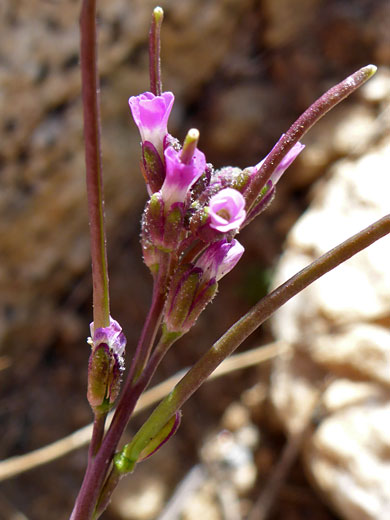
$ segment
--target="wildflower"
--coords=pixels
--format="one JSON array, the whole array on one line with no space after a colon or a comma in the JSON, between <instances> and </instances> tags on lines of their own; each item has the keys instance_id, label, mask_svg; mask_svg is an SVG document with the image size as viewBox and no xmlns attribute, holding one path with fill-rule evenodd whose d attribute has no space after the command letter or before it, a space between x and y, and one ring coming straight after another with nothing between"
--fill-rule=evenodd
<instances>
[{"instance_id":1,"label":"wildflower","mask_svg":"<svg viewBox=\"0 0 390 520\"><path fill-rule=\"evenodd\" d=\"M92 345L92 351L89 359L88 372L88 387L87 396L90 404L95 413L107 412L114 403L119 394L121 379L121 375L124 369L123 355L126 344L126 339L118 322L114 320L110 316L110 326L94 329L94 324L91 323L90 328L92 337L87 340Z\"/></svg>"},{"instance_id":2,"label":"wildflower","mask_svg":"<svg viewBox=\"0 0 390 520\"><path fill-rule=\"evenodd\" d=\"M146 92L138 96L133 96L129 98L129 105L134 120L140 132L143 143L147 142L151 143L162 158L164 140L168 133L167 128L168 121L174 100L174 95L170 92L163 92L160 96L156 96L150 92Z\"/></svg>"},{"instance_id":3,"label":"wildflower","mask_svg":"<svg viewBox=\"0 0 390 520\"><path fill-rule=\"evenodd\" d=\"M211 220L210 227L216 230L224 233L233 230L238 230L244 221L246 216L245 207L245 199L239 191L231 188L225 188L212 197L209 202L209 215Z\"/></svg>"},{"instance_id":4,"label":"wildflower","mask_svg":"<svg viewBox=\"0 0 390 520\"><path fill-rule=\"evenodd\" d=\"M164 152L166 167L166 175L161 190L162 197L167 209L176 203L183 203L187 196L189 190L204 172L206 168L206 162L205 155L199 150L196 147L199 136L199 132L195 128L188 132L182 151L177 151L172 147L167 147Z\"/></svg>"}]
</instances>

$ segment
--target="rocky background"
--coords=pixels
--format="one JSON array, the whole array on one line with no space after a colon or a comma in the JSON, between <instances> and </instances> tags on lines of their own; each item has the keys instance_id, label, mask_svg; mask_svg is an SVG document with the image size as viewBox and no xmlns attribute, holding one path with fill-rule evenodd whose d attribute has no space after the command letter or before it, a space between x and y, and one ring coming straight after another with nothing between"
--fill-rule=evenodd
<instances>
[{"instance_id":1,"label":"rocky background","mask_svg":"<svg viewBox=\"0 0 390 520\"><path fill-rule=\"evenodd\" d=\"M165 11L162 54L164 87L175 92L176 98L169 131L181 139L191 125L201 129L201 148L216 166L231 164L244 167L258 162L295 118L328 87L369 62L380 66L377 78L326 117L305 139L306 150L283 179L272 207L240 236L247 252L239 267L226 280L217 299L162 367L160 380L189 364L264 293L288 231L312 200L325 211L321 237L330 229L330 239L318 243L314 225L313 241L290 238L288 248L302 247L308 260L339 239L339 221L328 217L341 205L349 215L348 201L363 200L367 186L373 218L385 209L389 181L383 181L389 162L382 139L388 130L390 43L389 39L390 9L387 0L260 0L166 0L160 2ZM0 4L0 282L1 458L24 453L58 439L89 422L91 417L85 398L88 324L91 318L91 295L85 191L80 88L78 17L81 2L69 0L4 0ZM174 488L196 463L199 452L211 478L203 478L202 494L190 502L181 518L243 519L256 501L285 442L280 425L289 431L291 424L282 411L292 405L282 397L292 393L294 373L281 358L282 367L262 366L207 385L186 407L180 433L163 454L140 467L139 474L122 488L105 518L139 520L156 518ZM148 89L146 34L153 3L148 0L112 0L99 3L99 55L103 132L103 150L111 284L112 314L124 326L130 351L136 341L150 298L150 278L140 259L139 219L147 195L138 169L139 137L126 105L128 97ZM85 451L79 450L67 458L1 484L0 518L43 520L48 517L66 520L79 485L85 462ZM272 518L347 518L351 503L341 492L335 498L328 480L316 476L311 460L338 459L322 433L304 448L305 464L297 463L276 504ZM386 284L379 283L383 296L368 318L339 304L338 282L332 292L327 284L326 322L321 304L308 316L301 310L314 307L309 299L288 317L286 327L266 327L251 339L248 346L264 343L276 336L298 345L299 337L286 337L286 331L302 330L302 323L314 323L318 313L321 321L304 334L300 350L307 357L307 343L314 331L321 353L332 350L323 343L330 330L330 346L335 343L333 315L341 311L351 318L341 323L353 337L347 345L358 343L356 325L364 319L387 324L389 298ZM375 337L382 372L357 370L366 356L345 369L350 353L338 363L319 354L309 340L318 372L311 369L310 387L319 387L327 370L348 377L380 384L379 397L388 386L388 339ZM227 479L209 468L220 445L245 450L246 474L233 489L238 517L228 516L220 491ZM362 196L354 197L353 173L340 174L344 181L326 196L327 184L337 174L329 166L346 157L353 163L370 154L378 158L363 164L358 180ZM382 489L379 507L355 509L365 518L383 518L390 509L389 489ZM374 486L349 475L343 466L343 482L359 481L358 500L364 491L370 502ZM288 382L279 396L274 392L279 377ZM224 427L232 432L228 439L212 435ZM375 279L380 280L378 261L373 259ZM383 199L373 203L376 185ZM389 452L384 443L378 458ZM371 459L360 461L364 472ZM367 269L367 263L355 269L360 273Z\"/></svg>"}]
</instances>

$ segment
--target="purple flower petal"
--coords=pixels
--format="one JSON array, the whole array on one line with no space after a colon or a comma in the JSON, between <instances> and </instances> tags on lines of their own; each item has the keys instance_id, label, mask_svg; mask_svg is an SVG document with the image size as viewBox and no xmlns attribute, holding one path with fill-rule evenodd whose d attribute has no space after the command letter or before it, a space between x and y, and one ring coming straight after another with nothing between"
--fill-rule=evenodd
<instances>
[{"instance_id":1,"label":"purple flower petal","mask_svg":"<svg viewBox=\"0 0 390 520\"><path fill-rule=\"evenodd\" d=\"M236 229L238 230L245 219L246 215L245 208L245 199L239 191L231 188L225 188L212 197L209 202L209 215L211 220L210 227L224 233Z\"/></svg>"},{"instance_id":2,"label":"purple flower petal","mask_svg":"<svg viewBox=\"0 0 390 520\"><path fill-rule=\"evenodd\" d=\"M166 176L161 191L162 197L167 208L178 202L184 202L188 192L191 187L199 178L205 170L206 166L206 161L205 156L200 150L196 149L191 161L187 164L182 162L180 156L180 152L176 151L173 147L167 147L164 152L166 167Z\"/></svg>"},{"instance_id":3,"label":"purple flower petal","mask_svg":"<svg viewBox=\"0 0 390 520\"><path fill-rule=\"evenodd\" d=\"M160 96L156 96L150 92L146 92L138 96L133 96L129 98L129 105L134 120L141 134L142 142L148 141L153 144L156 149L162 154L164 139L168 132L167 127L169 117L174 101L174 95L170 92L164 92Z\"/></svg>"},{"instance_id":4,"label":"purple flower petal","mask_svg":"<svg viewBox=\"0 0 390 520\"><path fill-rule=\"evenodd\" d=\"M211 244L197 261L195 266L202 269L203 273L202 277L205 281L213 279L217 281L219 280L234 268L244 252L244 248L238 241L234 239L230 242L225 239Z\"/></svg>"},{"instance_id":5,"label":"purple flower petal","mask_svg":"<svg viewBox=\"0 0 390 520\"><path fill-rule=\"evenodd\" d=\"M110 325L107 327L98 328L94 331L94 325L93 321L90 325L91 337L93 348L95 348L102 343L107 344L110 349L115 354L120 357L123 355L126 344L126 338L119 323L110 317Z\"/></svg>"}]
</instances>

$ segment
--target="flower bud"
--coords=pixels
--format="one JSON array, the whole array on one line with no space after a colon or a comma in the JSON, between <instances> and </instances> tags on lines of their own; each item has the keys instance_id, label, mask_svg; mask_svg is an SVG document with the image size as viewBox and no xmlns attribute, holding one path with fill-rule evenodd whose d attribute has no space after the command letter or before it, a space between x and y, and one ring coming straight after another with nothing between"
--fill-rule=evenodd
<instances>
[{"instance_id":1,"label":"flower bud","mask_svg":"<svg viewBox=\"0 0 390 520\"><path fill-rule=\"evenodd\" d=\"M90 327L92 336L88 341L92 347L92 351L89 359L88 372L88 387L87 396L90 404L95 413L106 413L111 408L119 394L121 379L121 375L124 369L123 355L126 344L126 339L118 322L117 322L110 317L110 324L108 327L98 328L95 332L93 322Z\"/></svg>"},{"instance_id":2,"label":"flower bud","mask_svg":"<svg viewBox=\"0 0 390 520\"><path fill-rule=\"evenodd\" d=\"M182 203L175 203L167 210L164 202L162 198L161 192L157 192L152 195L145 208L142 221L141 241L144 254L144 261L150 268L154 263L156 252L153 248L157 248L165 252L171 252L176 250L183 236L184 232L183 222L184 218L184 209Z\"/></svg>"},{"instance_id":3,"label":"flower bud","mask_svg":"<svg viewBox=\"0 0 390 520\"><path fill-rule=\"evenodd\" d=\"M179 332L183 333L188 330L183 325L189 313L197 293L202 275L201 269L194 268L193 264L187 264L178 269L172 278L168 295L166 306L166 318L165 323L166 331L170 333L175 332Z\"/></svg>"}]
</instances>

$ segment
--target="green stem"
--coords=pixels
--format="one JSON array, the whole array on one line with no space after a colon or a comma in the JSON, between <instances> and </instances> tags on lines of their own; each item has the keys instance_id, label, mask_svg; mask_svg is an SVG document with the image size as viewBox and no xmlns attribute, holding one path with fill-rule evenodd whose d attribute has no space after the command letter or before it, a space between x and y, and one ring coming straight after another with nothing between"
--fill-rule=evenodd
<instances>
[{"instance_id":1,"label":"green stem","mask_svg":"<svg viewBox=\"0 0 390 520\"><path fill-rule=\"evenodd\" d=\"M279 308L290 299L323 275L390 232L390 214L381 219L334 248L295 275L260 301L245 315L228 330L202 357L187 373L175 387L171 393L163 400L136 434L126 450L127 461L129 470L133 468L141 452L147 445L150 439L154 437L183 405L223 360L227 357L252 333Z\"/></svg>"},{"instance_id":2,"label":"green stem","mask_svg":"<svg viewBox=\"0 0 390 520\"><path fill-rule=\"evenodd\" d=\"M96 328L109 326L109 289L104 216L103 185L100 137L100 116L98 92L99 86L97 67L96 22L96 0L83 0L80 20L81 40L81 64L85 146L88 210L90 225L90 233L92 264L93 296L93 320Z\"/></svg>"}]
</instances>

